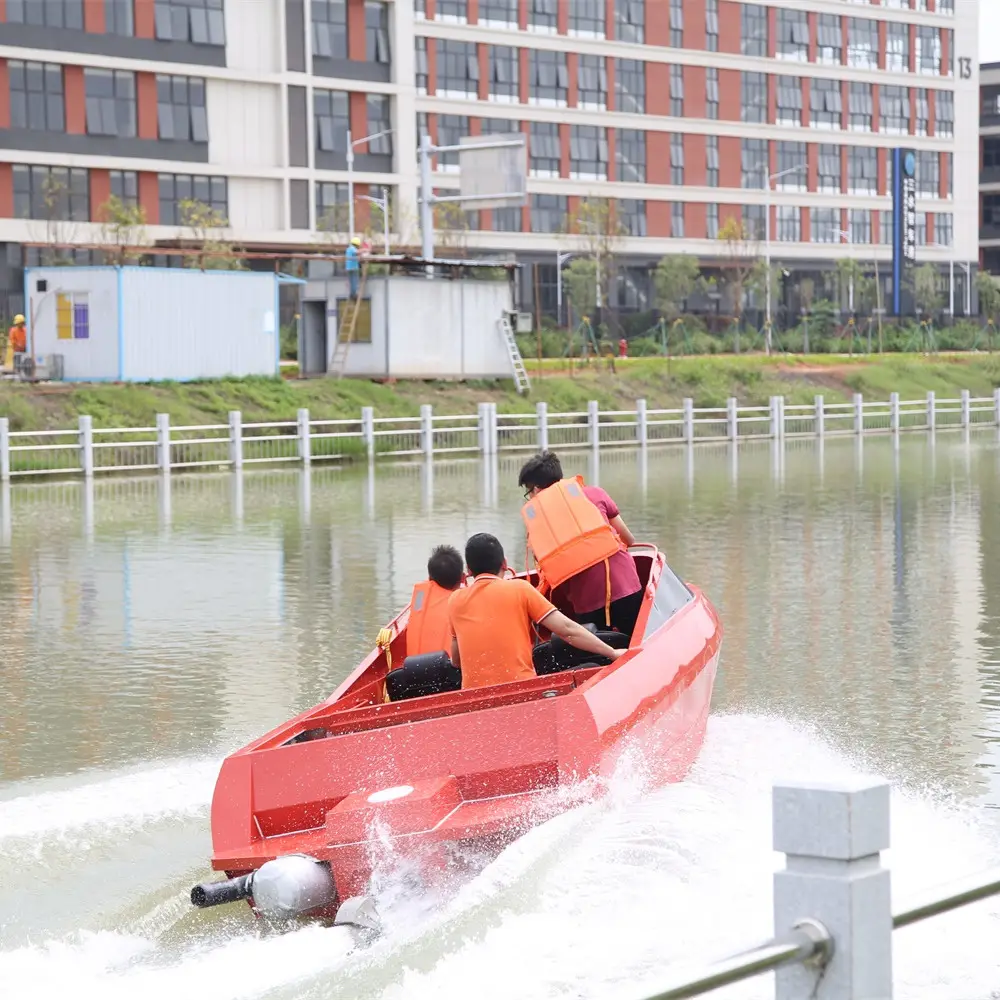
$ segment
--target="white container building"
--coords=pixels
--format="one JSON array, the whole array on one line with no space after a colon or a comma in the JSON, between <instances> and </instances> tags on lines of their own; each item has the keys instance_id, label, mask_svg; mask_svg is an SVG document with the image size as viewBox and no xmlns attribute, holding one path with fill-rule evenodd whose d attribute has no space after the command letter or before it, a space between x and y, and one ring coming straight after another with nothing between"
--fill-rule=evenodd
<instances>
[{"instance_id":1,"label":"white container building","mask_svg":"<svg viewBox=\"0 0 1000 1000\"><path fill-rule=\"evenodd\" d=\"M207 271L139 266L57 267L28 268L25 273L25 312L29 320L28 347L37 369L59 372L66 381L186 381L209 378L278 375L280 336L278 303L279 277L271 273L244 271Z\"/></svg>"}]
</instances>

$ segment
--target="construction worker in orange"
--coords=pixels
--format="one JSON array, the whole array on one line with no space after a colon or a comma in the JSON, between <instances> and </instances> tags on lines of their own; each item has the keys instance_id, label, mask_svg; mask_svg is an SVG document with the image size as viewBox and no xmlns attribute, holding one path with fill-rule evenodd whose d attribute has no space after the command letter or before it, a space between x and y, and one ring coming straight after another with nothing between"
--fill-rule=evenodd
<instances>
[{"instance_id":1,"label":"construction worker in orange","mask_svg":"<svg viewBox=\"0 0 1000 1000\"><path fill-rule=\"evenodd\" d=\"M451 651L451 632L448 615L448 601L452 593L459 588L465 576L463 557L454 547L442 544L434 549L427 563L428 579L417 584L413 590L406 629L406 657L441 651Z\"/></svg>"},{"instance_id":2,"label":"construction worker in orange","mask_svg":"<svg viewBox=\"0 0 1000 1000\"><path fill-rule=\"evenodd\" d=\"M26 323L24 315L19 314L14 317L13 323L8 333L4 367L8 369L13 369L14 361L14 354L25 352L27 348Z\"/></svg>"}]
</instances>

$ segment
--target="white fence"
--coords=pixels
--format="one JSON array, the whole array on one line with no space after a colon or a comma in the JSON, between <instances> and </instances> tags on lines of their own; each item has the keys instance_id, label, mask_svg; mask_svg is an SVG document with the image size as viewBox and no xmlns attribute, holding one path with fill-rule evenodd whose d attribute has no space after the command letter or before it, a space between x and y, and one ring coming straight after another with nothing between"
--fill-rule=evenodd
<instances>
[{"instance_id":1,"label":"white fence","mask_svg":"<svg viewBox=\"0 0 1000 1000\"><path fill-rule=\"evenodd\" d=\"M771 397L767 406L740 406L734 397L723 407L695 408L691 398L675 409L651 409L640 399L632 410L601 411L595 400L584 411L553 413L543 401L529 413L500 413L495 403L480 403L477 415L438 415L428 404L414 417L376 417L372 408L363 407L358 419L315 420L302 408L294 421L244 422L239 411L230 412L227 424L172 426L168 414L158 414L155 426L131 428L94 428L91 416L81 416L76 429L52 431L10 431L8 418L0 417L0 480L36 476L92 475L105 472L168 471L204 468L240 468L251 464L295 463L382 457L467 455L551 449L626 447L790 437L873 434L989 425L1000 426L1000 388L991 397L973 398L967 390L956 398L938 398L930 391L925 399L901 401L895 392L888 401L866 401L858 394L849 402L828 402L819 394L811 404L787 404L784 396Z\"/></svg>"}]
</instances>

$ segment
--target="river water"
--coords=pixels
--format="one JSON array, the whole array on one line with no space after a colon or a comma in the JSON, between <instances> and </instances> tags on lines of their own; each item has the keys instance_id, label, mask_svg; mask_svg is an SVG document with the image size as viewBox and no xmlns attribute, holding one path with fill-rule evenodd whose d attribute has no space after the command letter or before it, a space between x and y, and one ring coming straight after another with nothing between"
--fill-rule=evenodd
<instances>
[{"instance_id":1,"label":"river water","mask_svg":"<svg viewBox=\"0 0 1000 1000\"><path fill-rule=\"evenodd\" d=\"M772 444L567 456L567 465L610 490L638 538L659 542L677 572L703 587L722 613L727 636L706 744L689 780L665 790L647 791L637 772L621 771L607 800L576 807L517 843L451 901L399 911L387 937L361 951L346 928L316 928L261 938L245 906L192 912L187 890L209 874L208 804L223 755L326 696L369 648L380 626L404 604L432 546L484 529L500 535L516 565L523 561L515 461L273 472L17 486L0 497L0 997L307 1000L642 997L678 961L709 959L757 942L770 932L771 874L781 859L770 850L770 786L774 779L878 772L894 780L892 866L895 901L1000 860L1000 440L984 433ZM895 934L896 996L948 1000L996 996L1000 985L1000 902L986 902ZM718 997L767 997L772 987L766 978L718 992Z\"/></svg>"}]
</instances>

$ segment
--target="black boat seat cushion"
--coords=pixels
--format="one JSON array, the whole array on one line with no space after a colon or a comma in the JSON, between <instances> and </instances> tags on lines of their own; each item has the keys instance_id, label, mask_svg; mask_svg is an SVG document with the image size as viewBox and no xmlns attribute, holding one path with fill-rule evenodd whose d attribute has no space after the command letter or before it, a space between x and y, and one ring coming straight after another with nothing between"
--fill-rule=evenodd
<instances>
[{"instance_id":1,"label":"black boat seat cushion","mask_svg":"<svg viewBox=\"0 0 1000 1000\"><path fill-rule=\"evenodd\" d=\"M460 690L462 683L461 669L454 665L448 653L444 651L430 653L407 657L400 667L389 671L386 677L386 690L389 698L392 702L450 691Z\"/></svg>"},{"instance_id":2,"label":"black boat seat cushion","mask_svg":"<svg viewBox=\"0 0 1000 1000\"><path fill-rule=\"evenodd\" d=\"M610 661L605 657L599 657L591 653L571 646L556 635L548 641L538 644L533 648L532 655L533 665L537 674L541 676L596 663L606 666ZM620 632L600 630L591 625L585 625L588 630L596 633L599 638L612 648L619 649L628 648L630 637Z\"/></svg>"}]
</instances>

